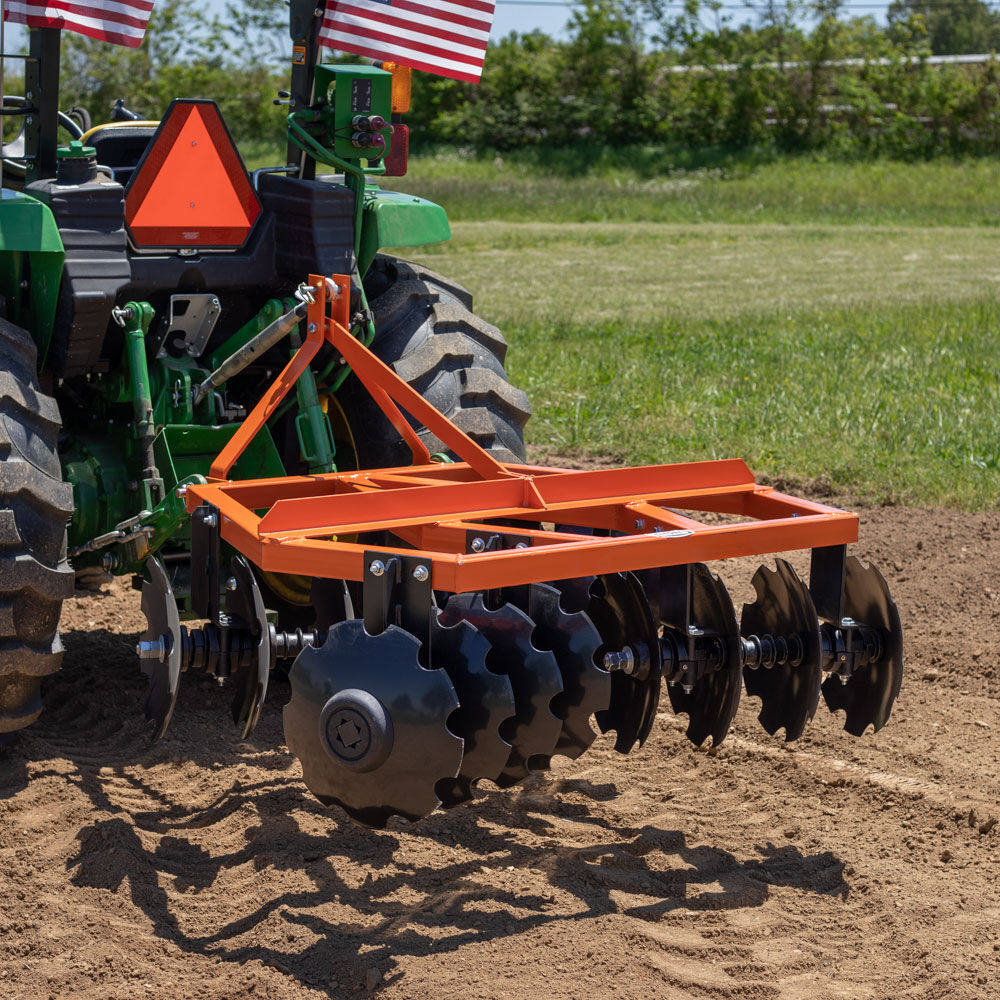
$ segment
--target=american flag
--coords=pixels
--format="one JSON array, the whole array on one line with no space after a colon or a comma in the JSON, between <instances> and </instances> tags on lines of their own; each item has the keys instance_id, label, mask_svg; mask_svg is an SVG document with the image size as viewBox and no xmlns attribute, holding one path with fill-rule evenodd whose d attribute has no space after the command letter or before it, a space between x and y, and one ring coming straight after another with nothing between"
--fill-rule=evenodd
<instances>
[{"instance_id":1,"label":"american flag","mask_svg":"<svg viewBox=\"0 0 1000 1000\"><path fill-rule=\"evenodd\" d=\"M447 77L472 82L479 82L495 8L494 0L328 0L320 32L320 43L340 51L380 60L393 62Z\"/></svg>"},{"instance_id":2,"label":"american flag","mask_svg":"<svg viewBox=\"0 0 1000 1000\"><path fill-rule=\"evenodd\" d=\"M153 0L88 0L84 2L72 2L68 0L3 0L4 18L11 22L24 24L30 27L55 28L73 31L100 40L136 48L141 44L153 7Z\"/></svg>"}]
</instances>

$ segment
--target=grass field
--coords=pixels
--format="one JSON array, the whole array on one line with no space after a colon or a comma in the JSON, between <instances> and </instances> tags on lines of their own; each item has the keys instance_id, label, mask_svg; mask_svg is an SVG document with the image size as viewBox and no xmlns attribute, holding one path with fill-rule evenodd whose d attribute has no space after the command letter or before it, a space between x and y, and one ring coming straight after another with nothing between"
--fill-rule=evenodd
<instances>
[{"instance_id":1,"label":"grass field","mask_svg":"<svg viewBox=\"0 0 1000 1000\"><path fill-rule=\"evenodd\" d=\"M826 223L1000 226L997 163L988 159L958 161L846 163L792 157L774 160L716 155L695 158L688 154L666 156L640 150L613 159L594 157L590 163L582 153L522 154L472 159L453 152L415 159L408 177L392 179L391 187L412 191L447 206L453 221L492 220L543 222L628 221L687 223Z\"/></svg>"},{"instance_id":2,"label":"grass field","mask_svg":"<svg viewBox=\"0 0 1000 1000\"><path fill-rule=\"evenodd\" d=\"M717 211L726 221L521 222L516 185L498 209L497 193L487 178L465 177L462 184L481 191L480 221L467 219L478 202L464 187L455 201L438 195L456 221L452 243L409 252L411 256L465 283L477 296L477 310L504 330L511 344L509 366L513 379L528 391L535 408L528 441L543 450L607 455L628 463L742 456L759 475L772 479L828 480L834 492L878 501L994 508L1000 495L1000 403L997 370L1000 342L1000 234L989 214L1000 210L995 163L871 166L877 185L865 189L866 167L815 165L837 190L862 189L852 208L835 224L835 198L817 206L812 220L794 189L795 164L764 165L764 175L711 180L723 194ZM739 190L775 191L759 222L740 221ZM570 180L579 186L573 219L586 216L586 184L604 183L600 176ZM521 182L528 191L563 182L525 172ZM420 179L419 162L410 186L435 196ZM785 209L778 195L782 176L787 181ZM903 196L912 189L924 193L916 203ZM868 218L857 201L869 197ZM637 210L625 192L626 214ZM936 207L928 184L939 189Z\"/></svg>"}]
</instances>

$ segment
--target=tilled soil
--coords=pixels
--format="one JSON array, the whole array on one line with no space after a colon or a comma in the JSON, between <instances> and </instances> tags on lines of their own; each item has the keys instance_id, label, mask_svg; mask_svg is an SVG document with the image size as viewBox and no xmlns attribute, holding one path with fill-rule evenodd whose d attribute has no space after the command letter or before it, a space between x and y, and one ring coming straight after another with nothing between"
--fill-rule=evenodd
<instances>
[{"instance_id":1,"label":"tilled soil","mask_svg":"<svg viewBox=\"0 0 1000 1000\"><path fill-rule=\"evenodd\" d=\"M578 762L556 758L554 770L511 792L487 791L473 805L379 832L359 828L310 797L282 740L280 711L288 686L275 682L261 726L249 741L239 741L230 722L228 691L186 675L168 736L152 746L141 713L145 685L132 649L143 623L137 595L120 584L69 601L64 617L66 665L49 686L44 716L0 762L0 994L5 1000L361 997L551 1000L598 997L901 998L986 998L1000 993L1000 516L885 508L864 511L859 551L880 563L896 595L906 631L907 676L891 722L881 733L854 740L822 704L804 739L788 745L768 737L756 722L757 704L746 697L730 736L717 751L695 750L683 739L684 719L663 711L648 743L628 757L617 756L605 736ZM737 605L750 597L751 563L722 566Z\"/></svg>"}]
</instances>

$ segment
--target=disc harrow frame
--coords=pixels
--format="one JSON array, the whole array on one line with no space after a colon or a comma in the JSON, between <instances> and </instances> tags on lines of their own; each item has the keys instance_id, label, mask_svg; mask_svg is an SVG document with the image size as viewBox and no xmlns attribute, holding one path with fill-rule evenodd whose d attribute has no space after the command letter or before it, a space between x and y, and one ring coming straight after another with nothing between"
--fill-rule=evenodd
<instances>
[{"instance_id":1,"label":"disc harrow frame","mask_svg":"<svg viewBox=\"0 0 1000 1000\"><path fill-rule=\"evenodd\" d=\"M212 466L210 482L186 488L187 510L216 513L221 537L265 571L362 581L371 562L400 553L385 539L388 533L405 542L406 556L421 560L435 589L452 592L479 591L580 576L677 565L808 548L840 547L857 540L858 515L788 495L757 483L742 460L705 461L608 470L581 471L499 462L433 407L348 332L349 279L311 275L316 300L308 307L308 338ZM228 472L324 343L330 343L348 363L410 447L415 464L406 467L240 481L227 480ZM458 456L456 463L435 462L401 410L405 410ZM689 515L696 512L740 517L709 524Z\"/></svg>"},{"instance_id":2,"label":"disc harrow frame","mask_svg":"<svg viewBox=\"0 0 1000 1000\"><path fill-rule=\"evenodd\" d=\"M743 686L761 700L760 720L769 733L797 739L822 696L854 735L885 724L902 680L902 634L898 613L882 574L846 554L858 534L858 516L760 486L739 459L584 472L499 461L429 404L348 332L350 281L311 276L306 340L214 463L209 482L185 488L191 531L191 610L205 625L181 627L166 573L156 560L142 594L149 627L138 645L150 683L146 712L160 737L171 719L181 672L195 668L234 683L233 716L245 737L259 719L271 668L290 659L291 698L284 708L285 741L302 762L304 782L323 802L340 804L356 821L381 828L393 815L412 819L468 801L481 779L507 789L549 765L554 754L577 758L600 733L616 732L614 750L627 754L649 736L665 684L673 712L688 715L687 737L697 745L723 742L736 714ZM229 471L325 342L340 353L411 448L412 466L232 482ZM270 621L251 564L266 572L311 575L315 629L289 631ZM784 560L753 577L757 596L739 619L726 586L705 564L713 560L811 548L808 586ZM412 424L422 425L460 460L435 462Z\"/></svg>"}]
</instances>

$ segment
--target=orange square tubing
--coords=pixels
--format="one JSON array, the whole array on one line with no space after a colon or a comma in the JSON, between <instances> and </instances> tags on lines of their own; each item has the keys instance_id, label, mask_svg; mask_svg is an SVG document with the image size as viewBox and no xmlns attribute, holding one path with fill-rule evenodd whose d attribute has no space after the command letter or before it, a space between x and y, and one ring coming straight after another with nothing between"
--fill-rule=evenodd
<instances>
[{"instance_id":1,"label":"orange square tubing","mask_svg":"<svg viewBox=\"0 0 1000 1000\"><path fill-rule=\"evenodd\" d=\"M471 591L556 579L848 543L857 539L858 516L757 485L749 469L739 459L608 470L575 471L499 462L427 402L349 333L348 324L350 282L346 276L309 277L317 294L308 311L308 338L211 467L213 482L187 488L188 511L205 502L219 509L221 536L264 570L329 578L364 579L366 555L395 553L393 546L342 541L345 535L388 532L410 547L408 553L427 562L435 588L450 591ZM351 367L409 446L416 464L406 467L235 482L224 481L235 461L285 397L324 341L330 343ZM400 406L465 461L446 464L430 463L428 450L400 410ZM500 535L501 549L476 553L464 551L471 533ZM707 511L742 516L742 523L706 524L683 512ZM502 519L516 527L490 523Z\"/></svg>"}]
</instances>

